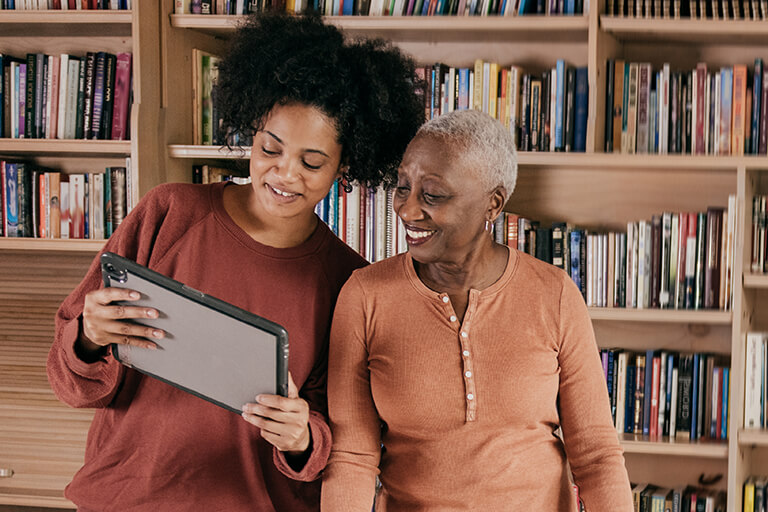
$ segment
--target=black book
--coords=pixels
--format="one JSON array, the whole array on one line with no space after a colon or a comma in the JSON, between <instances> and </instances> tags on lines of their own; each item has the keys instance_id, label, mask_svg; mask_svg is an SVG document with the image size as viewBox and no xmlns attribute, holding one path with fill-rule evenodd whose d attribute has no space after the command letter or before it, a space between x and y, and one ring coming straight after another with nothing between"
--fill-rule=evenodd
<instances>
[{"instance_id":1,"label":"black book","mask_svg":"<svg viewBox=\"0 0 768 512\"><path fill-rule=\"evenodd\" d=\"M530 116L531 112L530 97L531 74L524 74L522 78L521 104L520 141L520 145L519 150L524 151L530 150Z\"/></svg>"},{"instance_id":2,"label":"black book","mask_svg":"<svg viewBox=\"0 0 768 512\"><path fill-rule=\"evenodd\" d=\"M83 128L85 137L90 139L90 129L92 124L93 101L95 66L95 53L89 51L86 56L85 65L85 87L84 96L83 119Z\"/></svg>"},{"instance_id":3,"label":"black book","mask_svg":"<svg viewBox=\"0 0 768 512\"><path fill-rule=\"evenodd\" d=\"M33 236L32 227L32 198L31 169L24 163L17 164L17 183L18 205L18 210L17 237L29 237Z\"/></svg>"},{"instance_id":4,"label":"black book","mask_svg":"<svg viewBox=\"0 0 768 512\"><path fill-rule=\"evenodd\" d=\"M679 357L678 390L678 406L676 422L676 438L684 440L690 439L691 433L691 411L693 367L693 356L690 354L681 354Z\"/></svg>"},{"instance_id":5,"label":"black book","mask_svg":"<svg viewBox=\"0 0 768 512\"><path fill-rule=\"evenodd\" d=\"M102 117L99 133L99 139L110 140L111 138L113 111L113 105L115 78L116 58L114 54L107 53L105 57L105 68L103 98ZM214 133L217 132L215 124L214 126ZM212 118L211 122L215 122L215 118Z\"/></svg>"},{"instance_id":6,"label":"black book","mask_svg":"<svg viewBox=\"0 0 768 512\"><path fill-rule=\"evenodd\" d=\"M547 263L552 263L552 254L551 250L552 244L552 233L550 228L544 227L537 227L535 230L536 235L535 252L535 257Z\"/></svg>"},{"instance_id":7,"label":"black book","mask_svg":"<svg viewBox=\"0 0 768 512\"><path fill-rule=\"evenodd\" d=\"M706 257L706 212L698 212L697 229L696 252L695 256L696 260L695 275L694 300L694 309L702 309L704 306L704 268Z\"/></svg>"},{"instance_id":8,"label":"black book","mask_svg":"<svg viewBox=\"0 0 768 512\"><path fill-rule=\"evenodd\" d=\"M605 106L605 125L604 129L605 137L605 152L610 154L613 150L613 115L614 93L615 60L611 59L608 59L606 65L607 77L606 75Z\"/></svg>"},{"instance_id":9,"label":"black book","mask_svg":"<svg viewBox=\"0 0 768 512\"><path fill-rule=\"evenodd\" d=\"M564 126L564 134L565 152L573 151L574 133L575 103L574 104L575 92L575 76L576 70L572 67L567 67L566 74L564 115L565 113Z\"/></svg>"},{"instance_id":10,"label":"black book","mask_svg":"<svg viewBox=\"0 0 768 512\"><path fill-rule=\"evenodd\" d=\"M692 154L692 133L695 133L695 128L693 127L692 108L692 99L693 88L697 86L693 81L693 77L692 72L688 72L686 76L686 89L685 112L685 134L684 138L685 144L685 148L684 153L688 154Z\"/></svg>"},{"instance_id":11,"label":"black book","mask_svg":"<svg viewBox=\"0 0 768 512\"><path fill-rule=\"evenodd\" d=\"M551 77L550 71L546 71L542 74L540 100L540 111L539 136L539 151L549 151L551 130L550 123L550 89L551 85L550 81Z\"/></svg>"},{"instance_id":12,"label":"black book","mask_svg":"<svg viewBox=\"0 0 768 512\"><path fill-rule=\"evenodd\" d=\"M565 270L567 258L566 256L567 248L567 227L565 223L553 223L551 230L551 263L556 266Z\"/></svg>"},{"instance_id":13,"label":"black book","mask_svg":"<svg viewBox=\"0 0 768 512\"><path fill-rule=\"evenodd\" d=\"M36 78L36 62L37 64L36 54L30 53L26 55L26 84L24 84L26 97L25 104L25 109L24 130L25 138L35 138L35 108ZM23 237L28 235L19 235ZM20 83L20 88L23 86Z\"/></svg>"},{"instance_id":14,"label":"black book","mask_svg":"<svg viewBox=\"0 0 768 512\"><path fill-rule=\"evenodd\" d=\"M86 134L84 128L85 93L86 62L81 61L79 68L78 90L77 95L76 120L75 139L82 139L86 138Z\"/></svg>"},{"instance_id":15,"label":"black book","mask_svg":"<svg viewBox=\"0 0 768 512\"><path fill-rule=\"evenodd\" d=\"M669 123L668 153L674 154L679 152L678 146L679 106L680 77L678 72L671 72L670 77Z\"/></svg>"},{"instance_id":16,"label":"black book","mask_svg":"<svg viewBox=\"0 0 768 512\"><path fill-rule=\"evenodd\" d=\"M653 215L651 225L651 260L650 303L650 308L659 308L660 288L661 279L660 275L661 261L661 217L657 215Z\"/></svg>"},{"instance_id":17,"label":"black book","mask_svg":"<svg viewBox=\"0 0 768 512\"><path fill-rule=\"evenodd\" d=\"M34 114L33 133L32 137L37 138L44 138L43 127L43 114L44 108L43 97L43 93L45 74L45 54L39 53L35 55L36 64L35 62L34 87L35 87L34 102Z\"/></svg>"}]
</instances>

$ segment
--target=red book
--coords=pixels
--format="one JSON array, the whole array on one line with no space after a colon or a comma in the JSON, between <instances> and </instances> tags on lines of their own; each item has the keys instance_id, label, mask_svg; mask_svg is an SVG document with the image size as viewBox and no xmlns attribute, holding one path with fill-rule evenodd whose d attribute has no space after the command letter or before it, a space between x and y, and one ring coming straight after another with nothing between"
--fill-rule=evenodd
<instances>
[{"instance_id":1,"label":"red book","mask_svg":"<svg viewBox=\"0 0 768 512\"><path fill-rule=\"evenodd\" d=\"M737 65L733 67L733 93L732 106L733 112L732 116L731 145L731 155L744 155L745 130L746 124L746 102L747 70L745 65Z\"/></svg>"},{"instance_id":2,"label":"red book","mask_svg":"<svg viewBox=\"0 0 768 512\"><path fill-rule=\"evenodd\" d=\"M5 184L6 180L5 161L0 160L0 233L5 237L9 236L6 227L6 213L7 203L5 195Z\"/></svg>"},{"instance_id":3,"label":"red book","mask_svg":"<svg viewBox=\"0 0 768 512\"><path fill-rule=\"evenodd\" d=\"M660 371L661 361L660 356L654 356L652 362L652 376L651 399L650 422L649 431L650 437L657 437L658 435L659 398L660 378Z\"/></svg>"},{"instance_id":4,"label":"red book","mask_svg":"<svg viewBox=\"0 0 768 512\"><path fill-rule=\"evenodd\" d=\"M111 140L126 140L130 137L127 132L129 112L130 91L131 81L131 53L117 53L117 59L115 75L115 84L113 102L113 108Z\"/></svg>"},{"instance_id":5,"label":"red book","mask_svg":"<svg viewBox=\"0 0 768 512\"><path fill-rule=\"evenodd\" d=\"M702 155L706 153L706 143L704 135L704 126L707 121L708 107L705 102L705 98L707 77L707 67L705 63L698 63L696 69L696 88L697 92L696 101L695 137L696 143L695 154Z\"/></svg>"},{"instance_id":6,"label":"red book","mask_svg":"<svg viewBox=\"0 0 768 512\"><path fill-rule=\"evenodd\" d=\"M59 103L59 100L60 60L60 56L50 56L49 64L52 68L51 79L51 83L49 96L49 100L51 104L51 111L50 118L48 122L49 131L48 138L54 139L57 138Z\"/></svg>"},{"instance_id":7,"label":"red book","mask_svg":"<svg viewBox=\"0 0 768 512\"><path fill-rule=\"evenodd\" d=\"M509 247L517 249L518 245L518 230L519 214L508 213L506 214L507 228L507 244Z\"/></svg>"},{"instance_id":8,"label":"red book","mask_svg":"<svg viewBox=\"0 0 768 512\"><path fill-rule=\"evenodd\" d=\"M684 304L685 290L685 269L686 245L688 229L688 214L684 212L679 213L678 253L677 255L677 277L678 281L676 285L675 296L675 308L682 308Z\"/></svg>"}]
</instances>

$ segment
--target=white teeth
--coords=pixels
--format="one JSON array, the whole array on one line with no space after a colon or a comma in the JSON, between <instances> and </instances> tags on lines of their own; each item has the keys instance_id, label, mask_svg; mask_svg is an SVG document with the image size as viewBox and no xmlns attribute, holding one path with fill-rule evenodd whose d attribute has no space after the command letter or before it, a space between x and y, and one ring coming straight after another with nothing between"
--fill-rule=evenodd
<instances>
[{"instance_id":1,"label":"white teeth","mask_svg":"<svg viewBox=\"0 0 768 512\"><path fill-rule=\"evenodd\" d=\"M272 186L268 185L272 190L281 195L285 197L291 197L297 195L295 194L294 194L282 191Z\"/></svg>"},{"instance_id":2,"label":"white teeth","mask_svg":"<svg viewBox=\"0 0 768 512\"><path fill-rule=\"evenodd\" d=\"M430 236L435 232L433 231L413 231L406 228L406 233L410 238L417 239L421 239L426 238Z\"/></svg>"}]
</instances>

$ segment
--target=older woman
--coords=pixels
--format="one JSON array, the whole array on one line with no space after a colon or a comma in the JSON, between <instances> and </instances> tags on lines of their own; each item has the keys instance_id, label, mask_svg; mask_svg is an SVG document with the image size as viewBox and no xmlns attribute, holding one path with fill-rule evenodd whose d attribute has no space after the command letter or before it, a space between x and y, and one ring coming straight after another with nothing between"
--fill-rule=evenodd
<instances>
[{"instance_id":1,"label":"older woman","mask_svg":"<svg viewBox=\"0 0 768 512\"><path fill-rule=\"evenodd\" d=\"M442 116L423 126L408 147L400 168L393 206L406 229L409 252L354 272L339 296L332 327L329 367L329 404L334 443L322 490L322 509L335 512L371 510L377 474L382 482L376 510L488 510L577 511L578 507L570 472L588 511L632 512L633 505L622 453L611 419L606 389L590 319L580 293L564 272L525 254L494 242L488 230L513 191L516 179L516 156L510 134L496 121L477 111L461 111ZM554 432L561 427L562 439Z\"/></svg>"}]
</instances>

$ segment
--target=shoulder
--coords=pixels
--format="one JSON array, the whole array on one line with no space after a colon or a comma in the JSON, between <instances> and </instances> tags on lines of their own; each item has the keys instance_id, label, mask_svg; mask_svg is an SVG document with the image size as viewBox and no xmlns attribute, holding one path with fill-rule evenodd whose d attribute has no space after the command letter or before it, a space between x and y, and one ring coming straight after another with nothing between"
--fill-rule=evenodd
<instances>
[{"instance_id":1,"label":"shoulder","mask_svg":"<svg viewBox=\"0 0 768 512\"><path fill-rule=\"evenodd\" d=\"M320 263L332 287L338 291L354 271L369 264L363 257L338 238L325 224L321 222L318 229L325 230L322 235L325 239L321 246L321 248L317 254L320 258Z\"/></svg>"},{"instance_id":2,"label":"shoulder","mask_svg":"<svg viewBox=\"0 0 768 512\"><path fill-rule=\"evenodd\" d=\"M407 262L407 253L402 253L359 269L353 273L354 278L366 289L383 290L396 287L407 278L405 270L405 265ZM399 278L403 278L402 282Z\"/></svg>"},{"instance_id":3,"label":"shoulder","mask_svg":"<svg viewBox=\"0 0 768 512\"><path fill-rule=\"evenodd\" d=\"M156 186L145 195L137 205L135 209L138 214L146 218L159 218L165 221L168 216L182 216L190 220L196 219L210 211L211 207L200 207L204 205L211 205L212 194L219 193L224 190L219 184L209 185L203 185L180 183L167 183Z\"/></svg>"},{"instance_id":4,"label":"shoulder","mask_svg":"<svg viewBox=\"0 0 768 512\"><path fill-rule=\"evenodd\" d=\"M548 291L559 295L562 291L569 284L574 285L566 272L560 268L540 260L524 252L511 249L516 251L517 259L517 267L515 275L519 284L515 286L523 286L538 290L539 293Z\"/></svg>"}]
</instances>

